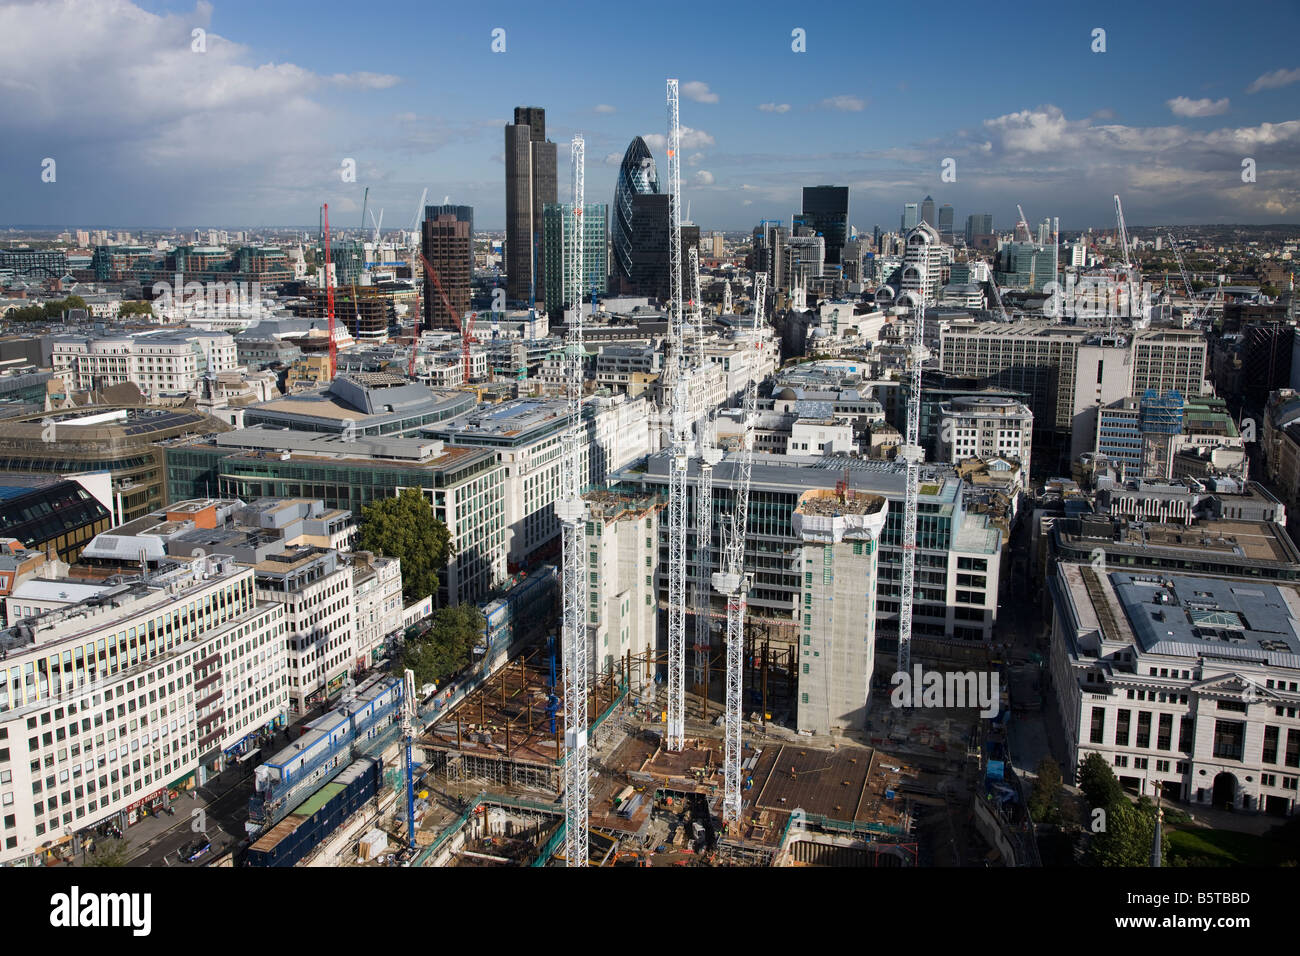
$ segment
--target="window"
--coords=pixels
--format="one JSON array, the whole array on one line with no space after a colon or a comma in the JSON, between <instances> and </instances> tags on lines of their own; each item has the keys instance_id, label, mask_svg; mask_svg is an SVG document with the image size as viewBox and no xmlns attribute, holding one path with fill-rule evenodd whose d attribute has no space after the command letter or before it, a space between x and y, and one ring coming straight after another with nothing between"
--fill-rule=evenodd
<instances>
[{"instance_id":1,"label":"window","mask_svg":"<svg viewBox=\"0 0 1300 956\"><path fill-rule=\"evenodd\" d=\"M1092 707L1091 730L1091 734L1090 739L1092 743L1103 743L1104 739L1105 708L1101 707Z\"/></svg>"},{"instance_id":2,"label":"window","mask_svg":"<svg viewBox=\"0 0 1300 956\"><path fill-rule=\"evenodd\" d=\"M1127 709L1120 709L1117 714L1117 720L1114 741L1115 745L1127 747L1130 743L1130 729L1131 711Z\"/></svg>"}]
</instances>

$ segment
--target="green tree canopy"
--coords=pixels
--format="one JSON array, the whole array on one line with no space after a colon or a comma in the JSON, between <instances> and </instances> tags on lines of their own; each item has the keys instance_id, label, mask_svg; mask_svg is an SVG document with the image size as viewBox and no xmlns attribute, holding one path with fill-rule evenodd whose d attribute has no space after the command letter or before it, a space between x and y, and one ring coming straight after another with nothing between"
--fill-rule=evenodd
<instances>
[{"instance_id":1,"label":"green tree canopy","mask_svg":"<svg viewBox=\"0 0 1300 956\"><path fill-rule=\"evenodd\" d=\"M128 841L120 839L100 839L95 842L93 849L87 857L87 865L97 867L122 867L127 866L130 858Z\"/></svg>"},{"instance_id":2,"label":"green tree canopy","mask_svg":"<svg viewBox=\"0 0 1300 956\"><path fill-rule=\"evenodd\" d=\"M418 489L406 488L396 497L379 499L363 507L358 547L363 550L378 552L401 560L404 602L408 605L437 592L439 571L445 567L451 552L449 533L444 523L437 519L428 500Z\"/></svg>"},{"instance_id":3,"label":"green tree canopy","mask_svg":"<svg viewBox=\"0 0 1300 956\"><path fill-rule=\"evenodd\" d=\"M1093 862L1099 866L1147 867L1151 865L1151 853L1155 834L1156 808L1149 798L1143 797L1135 806L1122 793L1106 808L1105 827L1093 836L1091 850ZM1162 830L1161 861L1165 861L1167 833Z\"/></svg>"},{"instance_id":4,"label":"green tree canopy","mask_svg":"<svg viewBox=\"0 0 1300 956\"><path fill-rule=\"evenodd\" d=\"M407 642L402 660L402 667L413 670L417 685L442 682L462 669L469 663L472 649L484 634L485 621L482 613L475 606L462 604L456 607L442 608L434 613L431 627L423 635Z\"/></svg>"},{"instance_id":5,"label":"green tree canopy","mask_svg":"<svg viewBox=\"0 0 1300 956\"><path fill-rule=\"evenodd\" d=\"M152 315L152 303L144 301L125 301L121 303L119 315L123 316L136 315Z\"/></svg>"},{"instance_id":6,"label":"green tree canopy","mask_svg":"<svg viewBox=\"0 0 1300 956\"><path fill-rule=\"evenodd\" d=\"M1079 767L1078 776L1079 786L1086 796L1091 807L1107 807L1118 800L1124 800L1123 791L1110 766L1100 754L1093 753L1089 755Z\"/></svg>"}]
</instances>

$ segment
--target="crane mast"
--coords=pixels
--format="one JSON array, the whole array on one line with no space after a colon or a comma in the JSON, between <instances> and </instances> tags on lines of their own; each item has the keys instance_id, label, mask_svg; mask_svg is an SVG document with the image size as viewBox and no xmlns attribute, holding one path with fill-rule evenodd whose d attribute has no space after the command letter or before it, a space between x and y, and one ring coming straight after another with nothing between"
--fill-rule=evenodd
<instances>
[{"instance_id":1,"label":"crane mast","mask_svg":"<svg viewBox=\"0 0 1300 956\"><path fill-rule=\"evenodd\" d=\"M683 313L683 275L681 255L680 133L678 79L670 78L667 82L668 142L670 215L669 250L671 292L670 300L669 348L666 371L671 379L671 454L669 487L668 620L668 688L666 742L668 751L680 751L684 745L685 697L685 645L686 577L685 522L687 476L692 449L689 415Z\"/></svg>"},{"instance_id":2,"label":"crane mast","mask_svg":"<svg viewBox=\"0 0 1300 956\"><path fill-rule=\"evenodd\" d=\"M335 378L337 359L337 344L335 334L335 312L334 289L331 272L330 234L328 212L328 203L323 206L324 240L325 270L324 278L326 289L329 344L330 379Z\"/></svg>"},{"instance_id":3,"label":"crane mast","mask_svg":"<svg viewBox=\"0 0 1300 956\"><path fill-rule=\"evenodd\" d=\"M1130 257L1130 246L1120 198L1117 193L1114 197L1118 230L1122 247L1127 285L1128 310L1131 318L1136 321L1142 317L1140 300L1141 288L1141 277L1140 268Z\"/></svg>"},{"instance_id":4,"label":"crane mast","mask_svg":"<svg viewBox=\"0 0 1300 956\"><path fill-rule=\"evenodd\" d=\"M584 174L585 142L581 135L573 137L571 148L575 233L569 245L566 265L573 302L566 339L565 367L568 423L563 442L562 489L554 508L562 527L563 602L562 621L565 745L565 857L567 866L586 866L588 861L588 771L587 720L589 651L587 645L584 570L584 539L587 506L582 497L581 451L583 432L581 411L583 378L582 290Z\"/></svg>"},{"instance_id":5,"label":"crane mast","mask_svg":"<svg viewBox=\"0 0 1300 956\"><path fill-rule=\"evenodd\" d=\"M1035 240L1034 236L1020 204L1017 204L1017 208L1019 219L1018 225L1022 225L1026 231L1027 240L1032 244Z\"/></svg>"},{"instance_id":6,"label":"crane mast","mask_svg":"<svg viewBox=\"0 0 1300 956\"><path fill-rule=\"evenodd\" d=\"M742 653L745 613L749 579L745 574L743 565L752 461L753 424L756 409L757 377L751 374L745 393L742 409L742 434L734 496L734 507L725 539L725 569L712 575L713 586L726 598L726 675L724 727L724 783L723 824L739 822L741 806L740 790L742 674ZM760 324L764 311L767 274L759 271L754 280L754 317L752 327L752 345L757 352L761 350Z\"/></svg>"},{"instance_id":7,"label":"crane mast","mask_svg":"<svg viewBox=\"0 0 1300 956\"><path fill-rule=\"evenodd\" d=\"M924 347L924 306L914 299L914 329L910 352L911 366L905 441L899 453L905 460L906 477L903 538L903 567L901 576L897 672L909 673L911 669L911 642L916 554L919 467L924 453L919 445L919 428L922 379L922 358Z\"/></svg>"},{"instance_id":8,"label":"crane mast","mask_svg":"<svg viewBox=\"0 0 1300 956\"><path fill-rule=\"evenodd\" d=\"M412 748L413 736L413 722L416 711L416 693L414 672L410 669L405 669L402 706L402 731L405 750L406 802L408 833L408 847L415 848L414 793L414 781Z\"/></svg>"},{"instance_id":9,"label":"crane mast","mask_svg":"<svg viewBox=\"0 0 1300 956\"><path fill-rule=\"evenodd\" d=\"M697 548L694 613L693 682L698 693L707 698L709 681L709 661L711 645L711 597L709 577L712 563L712 470L722 456L721 450L714 447L711 433L712 429L711 413L706 411L696 423L700 467L696 496L695 520ZM698 247L692 246L688 253L691 281L690 304L691 321L696 339L696 368L702 369L705 364L703 311L700 296L699 260Z\"/></svg>"}]
</instances>

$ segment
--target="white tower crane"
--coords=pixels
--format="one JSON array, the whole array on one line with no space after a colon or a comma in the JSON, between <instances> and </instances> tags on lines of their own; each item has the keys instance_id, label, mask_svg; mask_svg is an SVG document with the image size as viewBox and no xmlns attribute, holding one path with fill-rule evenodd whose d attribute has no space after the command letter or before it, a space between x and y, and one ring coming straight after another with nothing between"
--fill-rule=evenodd
<instances>
[{"instance_id":1,"label":"white tower crane","mask_svg":"<svg viewBox=\"0 0 1300 956\"><path fill-rule=\"evenodd\" d=\"M739 469L735 489L734 508L724 541L726 562L725 569L712 575L713 586L726 598L726 676L724 722L724 783L723 824L739 821L741 805L740 791L742 676L742 655L745 612L750 579L744 572L743 563L752 462L753 425L756 410L757 380L751 374L743 400L742 437L738 459ZM762 348L760 329L763 323L767 273L755 274L754 291L753 347L756 351Z\"/></svg>"},{"instance_id":2,"label":"white tower crane","mask_svg":"<svg viewBox=\"0 0 1300 956\"><path fill-rule=\"evenodd\" d=\"M691 424L689 419L683 310L683 278L681 247L680 136L678 79L670 78L667 82L668 143L670 215L669 248L671 292L667 372L671 382L671 452L669 494L669 540L668 567L669 589L668 626L668 689L666 746L671 751L680 751L684 745L685 699L685 642L686 578L685 521L687 474L692 453Z\"/></svg>"},{"instance_id":3,"label":"white tower crane","mask_svg":"<svg viewBox=\"0 0 1300 956\"><path fill-rule=\"evenodd\" d=\"M1127 285L1128 313L1131 319L1136 323L1144 318L1141 302L1141 279L1140 266L1130 258L1130 246L1120 198L1117 193L1114 197L1118 230L1122 248ZM1111 319L1112 331L1114 324L1114 315Z\"/></svg>"},{"instance_id":4,"label":"white tower crane","mask_svg":"<svg viewBox=\"0 0 1300 956\"><path fill-rule=\"evenodd\" d=\"M924 306L918 301L913 299L914 319L913 339L909 350L911 362L905 441L899 452L905 463L906 484L905 491L903 541L903 565L901 579L897 668L899 673L909 673L911 669L911 642L916 552L919 469L924 454L919 444L919 430L922 372L922 358L924 350Z\"/></svg>"},{"instance_id":5,"label":"white tower crane","mask_svg":"<svg viewBox=\"0 0 1300 956\"><path fill-rule=\"evenodd\" d=\"M562 621L565 745L565 857L567 866L586 866L588 861L588 772L587 721L589 652L586 621L584 539L587 506L582 496L583 481L581 451L585 435L581 416L584 358L582 317L584 172L585 142L579 134L571 142L574 235L568 245L567 273L573 304L568 320L565 360L568 422L563 441L562 488L554 510L562 526L563 605Z\"/></svg>"},{"instance_id":6,"label":"white tower crane","mask_svg":"<svg viewBox=\"0 0 1300 956\"><path fill-rule=\"evenodd\" d=\"M1027 240L1032 244L1035 240L1034 236L1020 204L1016 204L1019 217L1018 225L1023 226L1026 232Z\"/></svg>"},{"instance_id":7,"label":"white tower crane","mask_svg":"<svg viewBox=\"0 0 1300 956\"><path fill-rule=\"evenodd\" d=\"M412 749L413 737L413 721L416 714L416 692L414 672L410 669L405 669L404 674L402 709L402 729L405 751L406 807L408 830L408 847L413 849L415 845L414 796L414 782Z\"/></svg>"},{"instance_id":8,"label":"white tower crane","mask_svg":"<svg viewBox=\"0 0 1300 956\"><path fill-rule=\"evenodd\" d=\"M709 679L709 660L711 644L711 598L709 575L712 563L712 469L722 457L721 449L713 447L711 412L706 412L698 420L696 425L700 467L696 496L695 522L697 546L697 556L694 609L695 623L693 654L694 671L693 675L696 692L707 698ZM705 364L704 325L700 289L698 247L691 246L688 255L691 279L690 302L691 323L696 339L696 369L702 369Z\"/></svg>"}]
</instances>

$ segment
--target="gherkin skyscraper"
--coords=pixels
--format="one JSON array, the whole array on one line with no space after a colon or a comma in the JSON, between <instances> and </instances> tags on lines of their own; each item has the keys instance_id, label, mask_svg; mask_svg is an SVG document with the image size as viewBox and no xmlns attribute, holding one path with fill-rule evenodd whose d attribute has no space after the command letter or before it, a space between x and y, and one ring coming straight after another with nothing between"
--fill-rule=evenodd
<instances>
[{"instance_id":1,"label":"gherkin skyscraper","mask_svg":"<svg viewBox=\"0 0 1300 956\"><path fill-rule=\"evenodd\" d=\"M635 232L635 195L659 194L660 188L655 162L644 139L639 136L632 140L623 157L616 184L613 213L610 224L613 249L612 284L616 289L629 289L633 283L633 239Z\"/></svg>"}]
</instances>

